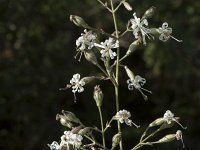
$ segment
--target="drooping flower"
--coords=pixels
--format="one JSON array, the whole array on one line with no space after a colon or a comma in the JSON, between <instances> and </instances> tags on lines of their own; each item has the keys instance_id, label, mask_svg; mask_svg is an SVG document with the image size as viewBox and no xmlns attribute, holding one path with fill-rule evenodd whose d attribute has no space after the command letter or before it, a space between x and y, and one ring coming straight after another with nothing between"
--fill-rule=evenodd
<instances>
[{"instance_id":1,"label":"drooping flower","mask_svg":"<svg viewBox=\"0 0 200 150\"><path fill-rule=\"evenodd\" d=\"M181 130L178 130L176 133L176 138L177 140L181 140L183 147L184 149L185 146L183 140L183 138Z\"/></svg>"},{"instance_id":2,"label":"drooping flower","mask_svg":"<svg viewBox=\"0 0 200 150\"><path fill-rule=\"evenodd\" d=\"M142 20L136 16L136 13L133 13L134 18L130 20L132 25L131 27L133 31L133 35L134 35L136 39L142 39L142 40L144 44L145 45L146 45L146 41L145 37L147 36L149 39L154 37L149 33L151 33L150 29L147 28L148 24L148 23L147 19L144 19Z\"/></svg>"},{"instance_id":3,"label":"drooping flower","mask_svg":"<svg viewBox=\"0 0 200 150\"><path fill-rule=\"evenodd\" d=\"M147 97L142 91L143 90L149 92L150 93L152 92L148 90L141 87L146 83L146 79L141 77L142 76L137 75L135 76L133 77L135 78L131 78L127 80L128 88L129 90L133 90L133 87L138 90L139 90L139 91L142 95L145 100L149 99Z\"/></svg>"},{"instance_id":4,"label":"drooping flower","mask_svg":"<svg viewBox=\"0 0 200 150\"><path fill-rule=\"evenodd\" d=\"M135 124L132 120L129 119L131 116L130 112L126 110L123 109L123 110L118 111L116 115L113 117L121 123L124 123L124 121L127 125L132 126L132 124L138 128L139 126Z\"/></svg>"},{"instance_id":5,"label":"drooping flower","mask_svg":"<svg viewBox=\"0 0 200 150\"><path fill-rule=\"evenodd\" d=\"M119 46L119 41L117 40L112 39L114 38L110 38L106 40L104 41L106 42L101 42L100 44L96 43L94 43L94 46L101 48L100 54L101 52L101 57L104 58L106 56L112 58L110 59L115 59L113 58L117 55L116 52L113 52L112 49L120 47Z\"/></svg>"},{"instance_id":6,"label":"drooping flower","mask_svg":"<svg viewBox=\"0 0 200 150\"><path fill-rule=\"evenodd\" d=\"M172 28L168 27L168 23L166 22L165 22L161 25L163 26L158 28L158 32L160 33L159 39L164 42L165 42L171 38L172 38L177 41L180 42L182 42L182 40L179 40L171 35L172 33Z\"/></svg>"},{"instance_id":7,"label":"drooping flower","mask_svg":"<svg viewBox=\"0 0 200 150\"><path fill-rule=\"evenodd\" d=\"M173 113L169 110L167 110L164 115L163 118L167 123L167 124L171 124L172 122L176 122L178 124L184 129L188 128L187 127L183 127L180 123L179 124L178 117L175 117Z\"/></svg>"},{"instance_id":8,"label":"drooping flower","mask_svg":"<svg viewBox=\"0 0 200 150\"><path fill-rule=\"evenodd\" d=\"M80 37L76 40L77 51L78 51L75 57L75 59L80 52L79 62L83 53L86 49L92 49L94 46L95 40L96 42L97 35L92 32L93 31L87 31L85 28L84 33L82 33Z\"/></svg>"},{"instance_id":9,"label":"drooping flower","mask_svg":"<svg viewBox=\"0 0 200 150\"><path fill-rule=\"evenodd\" d=\"M74 94L74 96L76 92L79 92L80 93L84 91L83 85L84 87L85 83L85 82L81 80L80 79L80 74L76 73L78 74L74 74L72 80L71 78L70 83L72 86L72 91Z\"/></svg>"},{"instance_id":10,"label":"drooping flower","mask_svg":"<svg viewBox=\"0 0 200 150\"><path fill-rule=\"evenodd\" d=\"M79 149L82 143L83 137L81 135L75 134L70 131L66 131L65 130L64 135L61 136L61 140L60 145L62 147L67 147L69 150L71 146L76 150L77 149Z\"/></svg>"}]
</instances>

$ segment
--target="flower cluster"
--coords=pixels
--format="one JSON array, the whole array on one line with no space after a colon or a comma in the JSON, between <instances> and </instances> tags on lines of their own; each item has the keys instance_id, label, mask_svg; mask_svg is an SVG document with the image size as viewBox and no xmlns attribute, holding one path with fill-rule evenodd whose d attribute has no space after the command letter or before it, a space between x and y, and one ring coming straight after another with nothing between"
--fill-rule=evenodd
<instances>
[{"instance_id":1,"label":"flower cluster","mask_svg":"<svg viewBox=\"0 0 200 150\"><path fill-rule=\"evenodd\" d=\"M87 31L85 28L84 33L82 33L80 37L76 40L76 44L78 53L77 54L75 57L75 59L77 55L80 53L79 61L80 61L82 54L83 53L85 49L92 49L94 46L95 40L96 42L97 35L92 33L92 31Z\"/></svg>"},{"instance_id":2,"label":"flower cluster","mask_svg":"<svg viewBox=\"0 0 200 150\"><path fill-rule=\"evenodd\" d=\"M94 43L95 46L99 48L101 48L101 52L100 50L101 56L102 58L107 57L111 57L109 58L114 59L115 55L116 57L116 52L113 52L112 49L120 47L119 46L119 42L117 39L116 41L112 38L108 38L110 39L105 40L105 42L101 42L100 44L96 43Z\"/></svg>"},{"instance_id":3,"label":"flower cluster","mask_svg":"<svg viewBox=\"0 0 200 150\"><path fill-rule=\"evenodd\" d=\"M65 130L64 135L61 136L61 141L59 145L58 142L55 141L48 145L49 146L51 150L59 150L66 149L68 150L73 148L75 150L79 149L82 143L83 137L81 135L75 134L70 131L66 131Z\"/></svg>"},{"instance_id":4,"label":"flower cluster","mask_svg":"<svg viewBox=\"0 0 200 150\"><path fill-rule=\"evenodd\" d=\"M132 126L132 124L138 128L139 127L141 126L139 126L134 123L133 122L133 121L129 119L131 116L130 112L126 110L123 109L123 110L118 111L114 117L114 118L120 122L120 123L124 123L124 121L127 125Z\"/></svg>"}]
</instances>

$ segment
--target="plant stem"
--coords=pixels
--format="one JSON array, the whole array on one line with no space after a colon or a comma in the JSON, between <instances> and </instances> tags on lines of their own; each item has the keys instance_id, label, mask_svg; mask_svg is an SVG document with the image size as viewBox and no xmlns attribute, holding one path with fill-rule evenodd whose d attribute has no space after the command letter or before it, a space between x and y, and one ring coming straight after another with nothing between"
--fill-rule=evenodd
<instances>
[{"instance_id":1,"label":"plant stem","mask_svg":"<svg viewBox=\"0 0 200 150\"><path fill-rule=\"evenodd\" d=\"M116 67L115 80L117 84L113 86L115 86L115 90L116 106L116 110L118 113L119 109L119 86L118 82L119 78L118 80L119 72L119 54L120 50L121 49L117 48L117 52ZM115 11L113 3L113 0L110 0L112 13L113 20L115 29L116 38L118 39L119 37L117 23L116 18ZM118 132L121 132L121 128L119 120L117 123L118 125ZM122 139L119 144L120 146L120 150L123 150L122 141Z\"/></svg>"},{"instance_id":2,"label":"plant stem","mask_svg":"<svg viewBox=\"0 0 200 150\"><path fill-rule=\"evenodd\" d=\"M105 142L104 129L104 125L103 121L102 112L100 107L98 107L100 118L101 123L102 137L103 144L104 150L106 146L105 147Z\"/></svg>"},{"instance_id":3,"label":"plant stem","mask_svg":"<svg viewBox=\"0 0 200 150\"><path fill-rule=\"evenodd\" d=\"M150 138L154 136L154 135L160 131L160 129L158 129L151 134L141 141L133 148L130 150L136 150L140 148L144 145L145 145L144 141L145 142ZM146 143L146 145L147 145L147 144Z\"/></svg>"},{"instance_id":4,"label":"plant stem","mask_svg":"<svg viewBox=\"0 0 200 150\"><path fill-rule=\"evenodd\" d=\"M104 146L94 140L88 136L86 135L83 136L85 137L96 145L102 148L103 148L105 149L104 150L108 150L109 149L105 147L105 148L104 147Z\"/></svg>"}]
</instances>

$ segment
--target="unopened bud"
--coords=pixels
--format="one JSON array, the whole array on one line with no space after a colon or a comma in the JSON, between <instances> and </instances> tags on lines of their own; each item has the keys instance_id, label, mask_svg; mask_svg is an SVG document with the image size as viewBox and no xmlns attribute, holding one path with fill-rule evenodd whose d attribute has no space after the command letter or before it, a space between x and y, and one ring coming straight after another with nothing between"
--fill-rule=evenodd
<instances>
[{"instance_id":1,"label":"unopened bud","mask_svg":"<svg viewBox=\"0 0 200 150\"><path fill-rule=\"evenodd\" d=\"M160 126L160 130L161 130L173 127L175 123L176 122L171 122L173 123L169 124L166 122L165 122Z\"/></svg>"},{"instance_id":2,"label":"unopened bud","mask_svg":"<svg viewBox=\"0 0 200 150\"><path fill-rule=\"evenodd\" d=\"M80 126L72 128L71 132L75 134L77 134L83 127L83 125L80 125Z\"/></svg>"},{"instance_id":3,"label":"unopened bud","mask_svg":"<svg viewBox=\"0 0 200 150\"><path fill-rule=\"evenodd\" d=\"M82 129L78 132L78 134L84 136L82 135L90 134L92 131L90 127L86 127Z\"/></svg>"},{"instance_id":4,"label":"unopened bud","mask_svg":"<svg viewBox=\"0 0 200 150\"><path fill-rule=\"evenodd\" d=\"M103 94L102 90L101 90L99 85L96 85L94 88L94 90L93 97L96 103L97 107L101 107L103 99Z\"/></svg>"},{"instance_id":5,"label":"unopened bud","mask_svg":"<svg viewBox=\"0 0 200 150\"><path fill-rule=\"evenodd\" d=\"M84 19L78 16L72 15L70 15L70 21L71 21L76 25L80 27L87 28L87 29L91 29L91 28L84 20Z\"/></svg>"},{"instance_id":6,"label":"unopened bud","mask_svg":"<svg viewBox=\"0 0 200 150\"><path fill-rule=\"evenodd\" d=\"M139 39L135 41L129 46L129 48L126 53L126 55L129 55L135 51L139 46L141 41Z\"/></svg>"},{"instance_id":7,"label":"unopened bud","mask_svg":"<svg viewBox=\"0 0 200 150\"><path fill-rule=\"evenodd\" d=\"M158 28L150 28L150 33L155 36L161 35L160 34Z\"/></svg>"},{"instance_id":8,"label":"unopened bud","mask_svg":"<svg viewBox=\"0 0 200 150\"><path fill-rule=\"evenodd\" d=\"M134 75L132 71L126 66L124 67L126 72L128 76L131 80L134 80Z\"/></svg>"},{"instance_id":9,"label":"unopened bud","mask_svg":"<svg viewBox=\"0 0 200 150\"><path fill-rule=\"evenodd\" d=\"M143 16L142 19L147 19L152 17L153 16L156 9L157 8L153 6L151 7L147 10L146 11Z\"/></svg>"},{"instance_id":10,"label":"unopened bud","mask_svg":"<svg viewBox=\"0 0 200 150\"><path fill-rule=\"evenodd\" d=\"M165 121L163 118L159 118L157 119L151 123L150 122L149 127L153 127L162 125Z\"/></svg>"},{"instance_id":11,"label":"unopened bud","mask_svg":"<svg viewBox=\"0 0 200 150\"><path fill-rule=\"evenodd\" d=\"M56 120L59 120L62 125L68 127L68 128L72 128L73 126L73 124L67 120L66 116L58 114L56 116Z\"/></svg>"},{"instance_id":12,"label":"unopened bud","mask_svg":"<svg viewBox=\"0 0 200 150\"><path fill-rule=\"evenodd\" d=\"M89 51L85 51L84 55L87 61L88 61L95 65L98 65L98 62L94 52L90 50Z\"/></svg>"},{"instance_id":13,"label":"unopened bud","mask_svg":"<svg viewBox=\"0 0 200 150\"><path fill-rule=\"evenodd\" d=\"M157 143L163 143L170 142L176 139L176 134L169 134L160 139Z\"/></svg>"},{"instance_id":14,"label":"unopened bud","mask_svg":"<svg viewBox=\"0 0 200 150\"><path fill-rule=\"evenodd\" d=\"M71 122L79 123L80 124L81 123L79 119L78 119L74 113L68 111L62 110L62 112L68 121Z\"/></svg>"},{"instance_id":15,"label":"unopened bud","mask_svg":"<svg viewBox=\"0 0 200 150\"><path fill-rule=\"evenodd\" d=\"M132 8L128 2L124 1L122 2L125 8L129 11L133 10L132 9Z\"/></svg>"},{"instance_id":16,"label":"unopened bud","mask_svg":"<svg viewBox=\"0 0 200 150\"><path fill-rule=\"evenodd\" d=\"M120 142L122 138L122 136L121 132L119 133L114 135L112 139L112 149L114 149Z\"/></svg>"},{"instance_id":17,"label":"unopened bud","mask_svg":"<svg viewBox=\"0 0 200 150\"><path fill-rule=\"evenodd\" d=\"M91 82L97 78L98 77L92 76L88 76L90 77L85 77L80 80L86 83L84 84L87 84Z\"/></svg>"}]
</instances>

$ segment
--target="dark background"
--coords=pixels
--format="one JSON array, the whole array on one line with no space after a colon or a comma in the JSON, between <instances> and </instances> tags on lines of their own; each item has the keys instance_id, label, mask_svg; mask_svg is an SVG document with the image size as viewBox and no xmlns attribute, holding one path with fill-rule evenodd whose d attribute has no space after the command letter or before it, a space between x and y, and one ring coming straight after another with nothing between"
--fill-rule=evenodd
<instances>
[{"instance_id":1,"label":"dark background","mask_svg":"<svg viewBox=\"0 0 200 150\"><path fill-rule=\"evenodd\" d=\"M0 0L0 150L36 150L43 149L48 150L47 144L59 139L64 129L55 119L55 115L63 109L71 111L77 114L86 125L99 125L98 114L95 104L92 98L93 88L95 84L101 84L105 97L103 105L103 113L107 121L114 114L115 106L113 93L114 91L110 83L106 81L102 83L98 82L85 86L85 92L77 95L77 103L73 103L73 95L71 90L65 91L59 91L58 89L65 86L74 74L79 72L83 76L93 75L97 73L98 69L82 58L81 64L74 59L75 51L75 41L84 30L75 26L69 21L69 14L75 14L81 16L91 25L103 28L108 32L113 33L113 24L110 15L94 0L4 0ZM171 39L166 43L156 40L149 42L147 46L143 47L138 50L123 63L129 65L136 73L147 79L147 83L144 87L154 92L149 97L149 101L145 102L139 92L135 90L131 92L127 90L126 82L127 78L123 69L120 73L120 93L121 105L120 107L131 111L133 121L142 126L138 129L128 127L123 124L123 135L125 143L125 149L130 149L137 141L145 127L152 121L157 118L162 116L165 111L169 108L177 116L181 117L181 123L189 127L182 132L187 149L200 149L200 111L200 41L200 4L199 0L130 0L130 3L133 7L133 12L128 12L123 8L118 12L119 24L120 29L124 29L126 21L131 18L134 10L140 17L151 5L155 6L157 10L153 18L148 21L151 27L159 27L165 20L173 30L173 35L178 38L184 41L179 43ZM180 141L167 144L159 145L149 149L182 149ZM166 133L173 133L180 128L177 124L173 129L167 130ZM129 42L133 41L133 34L128 34L125 40ZM114 132L109 132L108 136L112 136Z\"/></svg>"}]
</instances>

